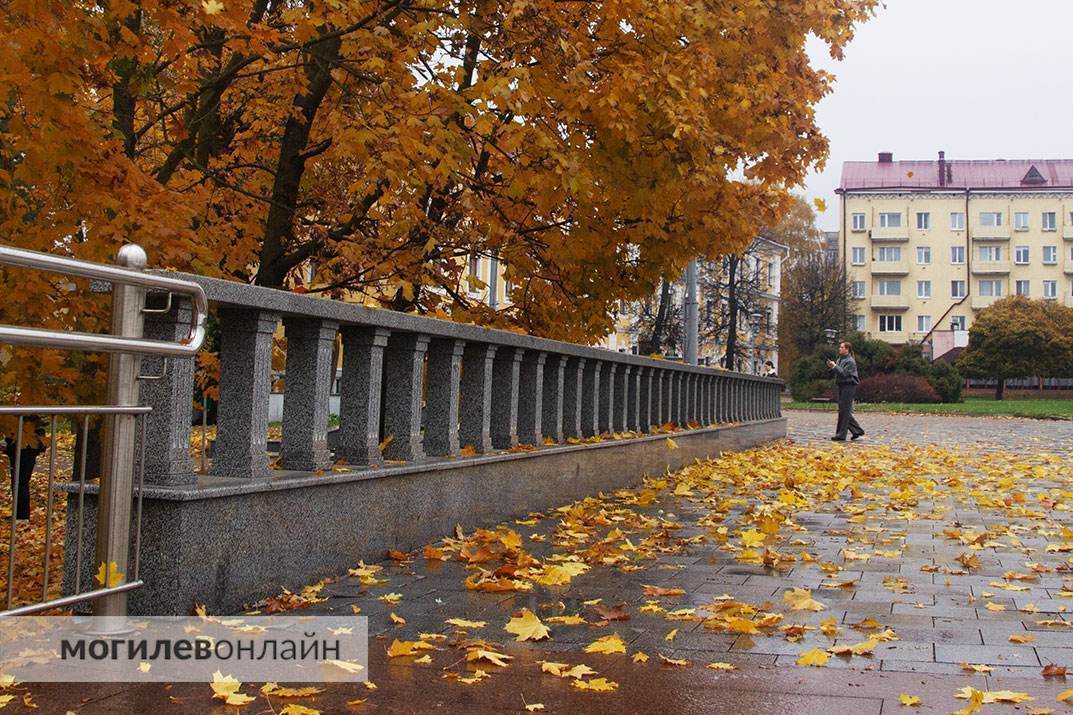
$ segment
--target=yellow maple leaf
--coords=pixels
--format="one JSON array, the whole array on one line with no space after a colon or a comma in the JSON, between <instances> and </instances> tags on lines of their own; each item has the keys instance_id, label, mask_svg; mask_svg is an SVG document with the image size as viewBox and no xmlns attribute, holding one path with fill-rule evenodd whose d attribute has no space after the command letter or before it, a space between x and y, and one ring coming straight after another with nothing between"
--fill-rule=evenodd
<instances>
[{"instance_id":1,"label":"yellow maple leaf","mask_svg":"<svg viewBox=\"0 0 1073 715\"><path fill-rule=\"evenodd\" d=\"M533 703L529 704L525 704L525 709L530 712L543 711L545 708L544 704L540 703Z\"/></svg>"},{"instance_id":2,"label":"yellow maple leaf","mask_svg":"<svg viewBox=\"0 0 1073 715\"><path fill-rule=\"evenodd\" d=\"M213 673L213 681L209 684L213 692L213 698L223 700L229 705L242 706L252 702L255 698L238 691L242 683L230 675L225 676L218 670Z\"/></svg>"},{"instance_id":3,"label":"yellow maple leaf","mask_svg":"<svg viewBox=\"0 0 1073 715\"><path fill-rule=\"evenodd\" d=\"M748 548L754 548L762 546L765 538L763 533L755 529L749 529L749 530L741 532L740 537L743 545Z\"/></svg>"},{"instance_id":4,"label":"yellow maple leaf","mask_svg":"<svg viewBox=\"0 0 1073 715\"><path fill-rule=\"evenodd\" d=\"M826 201L822 198L816 198L812 201L817 211L821 213L826 212L827 208Z\"/></svg>"},{"instance_id":5,"label":"yellow maple leaf","mask_svg":"<svg viewBox=\"0 0 1073 715\"><path fill-rule=\"evenodd\" d=\"M218 14L223 11L225 7L223 3L218 0L202 0L201 4L204 12L208 15L213 15Z\"/></svg>"},{"instance_id":6,"label":"yellow maple leaf","mask_svg":"<svg viewBox=\"0 0 1073 715\"><path fill-rule=\"evenodd\" d=\"M267 682L260 689L262 694L272 696L284 698L293 698L310 697L325 691L315 687L291 688L281 687L278 683L272 682Z\"/></svg>"},{"instance_id":7,"label":"yellow maple leaf","mask_svg":"<svg viewBox=\"0 0 1073 715\"><path fill-rule=\"evenodd\" d=\"M643 663L649 661L649 656L643 652L639 651L632 656L632 661L636 663Z\"/></svg>"},{"instance_id":8,"label":"yellow maple leaf","mask_svg":"<svg viewBox=\"0 0 1073 715\"><path fill-rule=\"evenodd\" d=\"M718 671L729 671L736 670L736 666L732 664L724 662L713 662L706 664L706 668Z\"/></svg>"},{"instance_id":9,"label":"yellow maple leaf","mask_svg":"<svg viewBox=\"0 0 1073 715\"><path fill-rule=\"evenodd\" d=\"M995 612L1004 611L1006 610L1006 605L994 603L989 601L985 606L987 610Z\"/></svg>"},{"instance_id":10,"label":"yellow maple leaf","mask_svg":"<svg viewBox=\"0 0 1073 715\"><path fill-rule=\"evenodd\" d=\"M1062 692L1057 695L1056 700L1060 702L1070 701L1073 700L1073 687Z\"/></svg>"},{"instance_id":11,"label":"yellow maple leaf","mask_svg":"<svg viewBox=\"0 0 1073 715\"><path fill-rule=\"evenodd\" d=\"M518 616L512 617L503 629L516 636L515 641L540 640L550 637L550 631L540 620L536 615L527 608L523 608Z\"/></svg>"},{"instance_id":12,"label":"yellow maple leaf","mask_svg":"<svg viewBox=\"0 0 1073 715\"><path fill-rule=\"evenodd\" d=\"M113 588L124 582L124 574L119 571L115 561L111 561L108 566L107 585L108 588ZM105 575L106 567L104 562L101 562L95 576L95 580L98 585L105 586Z\"/></svg>"},{"instance_id":13,"label":"yellow maple leaf","mask_svg":"<svg viewBox=\"0 0 1073 715\"><path fill-rule=\"evenodd\" d=\"M584 652L609 654L626 653L626 644L617 633L600 638L585 647Z\"/></svg>"},{"instance_id":14,"label":"yellow maple leaf","mask_svg":"<svg viewBox=\"0 0 1073 715\"><path fill-rule=\"evenodd\" d=\"M458 618L452 618L445 621L448 625L453 625L460 628L475 629L483 628L487 625L486 621L469 620Z\"/></svg>"},{"instance_id":15,"label":"yellow maple leaf","mask_svg":"<svg viewBox=\"0 0 1073 715\"><path fill-rule=\"evenodd\" d=\"M355 674L364 670L364 666L356 662L336 659L330 659L328 660L321 661L322 664L330 665L341 669L349 673Z\"/></svg>"},{"instance_id":16,"label":"yellow maple leaf","mask_svg":"<svg viewBox=\"0 0 1073 715\"><path fill-rule=\"evenodd\" d=\"M902 706L918 706L922 703L920 697L906 694L899 694L899 701Z\"/></svg>"},{"instance_id":17,"label":"yellow maple leaf","mask_svg":"<svg viewBox=\"0 0 1073 715\"><path fill-rule=\"evenodd\" d=\"M825 610L826 606L822 603L813 599L810 589L802 588L794 588L784 593L783 602L791 606L791 609L797 611L801 610L818 611Z\"/></svg>"},{"instance_id":18,"label":"yellow maple leaf","mask_svg":"<svg viewBox=\"0 0 1073 715\"><path fill-rule=\"evenodd\" d=\"M479 660L483 660L501 667L506 667L509 665L508 661L513 660L512 656L481 648L475 648L467 653L466 659L471 662Z\"/></svg>"},{"instance_id":19,"label":"yellow maple leaf","mask_svg":"<svg viewBox=\"0 0 1073 715\"><path fill-rule=\"evenodd\" d=\"M989 666L981 664L973 664L962 662L964 663L960 663L960 667L965 670L971 670L975 672L984 673L988 673L992 672L992 668Z\"/></svg>"},{"instance_id":20,"label":"yellow maple leaf","mask_svg":"<svg viewBox=\"0 0 1073 715\"><path fill-rule=\"evenodd\" d=\"M392 605L396 605L400 602L402 598L402 594L398 593L388 593L378 597L378 600Z\"/></svg>"},{"instance_id":21,"label":"yellow maple leaf","mask_svg":"<svg viewBox=\"0 0 1073 715\"><path fill-rule=\"evenodd\" d=\"M143 661L138 664L138 670L143 673L148 673L151 668L151 664Z\"/></svg>"},{"instance_id":22,"label":"yellow maple leaf","mask_svg":"<svg viewBox=\"0 0 1073 715\"><path fill-rule=\"evenodd\" d=\"M679 449L678 444L672 438L668 437L666 440L666 444L669 449Z\"/></svg>"},{"instance_id":23,"label":"yellow maple leaf","mask_svg":"<svg viewBox=\"0 0 1073 715\"><path fill-rule=\"evenodd\" d=\"M395 638L386 653L390 657L402 657L418 655L420 651L426 651L435 650L435 646L424 641L401 641Z\"/></svg>"},{"instance_id":24,"label":"yellow maple leaf","mask_svg":"<svg viewBox=\"0 0 1073 715\"><path fill-rule=\"evenodd\" d=\"M280 715L319 715L321 711L298 704L290 703L280 710Z\"/></svg>"},{"instance_id":25,"label":"yellow maple leaf","mask_svg":"<svg viewBox=\"0 0 1073 715\"><path fill-rule=\"evenodd\" d=\"M566 616L557 616L546 618L547 622L565 625L582 625L588 623L585 619L579 615L568 615Z\"/></svg>"},{"instance_id":26,"label":"yellow maple leaf","mask_svg":"<svg viewBox=\"0 0 1073 715\"><path fill-rule=\"evenodd\" d=\"M675 628L666 634L665 639L667 641L673 641L679 629Z\"/></svg>"},{"instance_id":27,"label":"yellow maple leaf","mask_svg":"<svg viewBox=\"0 0 1073 715\"><path fill-rule=\"evenodd\" d=\"M587 681L579 680L572 680L571 685L577 689L596 692L612 692L618 689L618 682L610 681L602 677Z\"/></svg>"},{"instance_id":28,"label":"yellow maple leaf","mask_svg":"<svg viewBox=\"0 0 1073 715\"><path fill-rule=\"evenodd\" d=\"M407 621L393 612L390 612L390 620L397 625L404 625Z\"/></svg>"},{"instance_id":29,"label":"yellow maple leaf","mask_svg":"<svg viewBox=\"0 0 1073 715\"><path fill-rule=\"evenodd\" d=\"M798 665L817 666L822 666L827 663L830 657L828 653L818 648L814 648L800 654L796 662Z\"/></svg>"},{"instance_id":30,"label":"yellow maple leaf","mask_svg":"<svg viewBox=\"0 0 1073 715\"><path fill-rule=\"evenodd\" d=\"M685 659L675 659L667 657L662 654L658 654L660 659L663 663L668 665L675 666L684 667L689 665L689 661Z\"/></svg>"}]
</instances>

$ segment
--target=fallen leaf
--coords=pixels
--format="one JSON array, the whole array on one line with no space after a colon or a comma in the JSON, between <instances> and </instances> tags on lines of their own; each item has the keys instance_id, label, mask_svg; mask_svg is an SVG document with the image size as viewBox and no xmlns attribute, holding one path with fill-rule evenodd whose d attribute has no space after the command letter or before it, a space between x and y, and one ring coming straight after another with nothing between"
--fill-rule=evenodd
<instances>
[{"instance_id":1,"label":"fallen leaf","mask_svg":"<svg viewBox=\"0 0 1073 715\"><path fill-rule=\"evenodd\" d=\"M580 690L599 692L612 692L618 689L618 683L610 681L602 677L587 681L579 680L572 680L571 685Z\"/></svg>"},{"instance_id":2,"label":"fallen leaf","mask_svg":"<svg viewBox=\"0 0 1073 715\"><path fill-rule=\"evenodd\" d=\"M218 670L213 673L213 681L209 684L213 692L213 698L223 700L229 705L242 706L247 704L255 700L255 698L238 691L242 683L230 675L225 676Z\"/></svg>"},{"instance_id":3,"label":"fallen leaf","mask_svg":"<svg viewBox=\"0 0 1073 715\"><path fill-rule=\"evenodd\" d=\"M913 696L906 694L899 694L899 701L902 706L917 706L921 704L921 699L917 696Z\"/></svg>"},{"instance_id":4,"label":"fallen leaf","mask_svg":"<svg viewBox=\"0 0 1073 715\"><path fill-rule=\"evenodd\" d=\"M626 653L626 647L625 643L617 633L613 633L598 639L585 647L584 652L609 654Z\"/></svg>"},{"instance_id":5,"label":"fallen leaf","mask_svg":"<svg viewBox=\"0 0 1073 715\"><path fill-rule=\"evenodd\" d=\"M523 608L518 615L511 618L503 629L510 633L516 635L515 641L538 640L547 639L550 635L550 631L540 620L536 615L527 608Z\"/></svg>"},{"instance_id":6,"label":"fallen leaf","mask_svg":"<svg viewBox=\"0 0 1073 715\"><path fill-rule=\"evenodd\" d=\"M457 618L446 619L445 623L461 628L468 629L477 629L485 627L488 624L484 621L469 620Z\"/></svg>"},{"instance_id":7,"label":"fallen leaf","mask_svg":"<svg viewBox=\"0 0 1073 715\"><path fill-rule=\"evenodd\" d=\"M801 653L796 662L798 665L815 666L822 666L828 662L830 655L826 652L818 648L815 648Z\"/></svg>"}]
</instances>

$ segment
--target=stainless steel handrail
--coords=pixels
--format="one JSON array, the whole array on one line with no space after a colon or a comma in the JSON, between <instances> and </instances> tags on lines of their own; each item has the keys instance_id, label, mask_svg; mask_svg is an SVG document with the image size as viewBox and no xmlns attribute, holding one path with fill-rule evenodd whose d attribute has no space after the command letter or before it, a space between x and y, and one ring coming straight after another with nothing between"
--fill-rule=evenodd
<instances>
[{"instance_id":1,"label":"stainless steel handrail","mask_svg":"<svg viewBox=\"0 0 1073 715\"><path fill-rule=\"evenodd\" d=\"M208 302L203 288L196 283L137 270L144 267L144 261L135 269L105 265L18 248L0 245L0 264L29 268L176 293L189 296L193 305L189 336L180 342L175 342L70 331L59 331L0 324L0 343L99 352L144 354L181 358L193 357L200 348L205 336L205 324L208 311Z\"/></svg>"}]
</instances>

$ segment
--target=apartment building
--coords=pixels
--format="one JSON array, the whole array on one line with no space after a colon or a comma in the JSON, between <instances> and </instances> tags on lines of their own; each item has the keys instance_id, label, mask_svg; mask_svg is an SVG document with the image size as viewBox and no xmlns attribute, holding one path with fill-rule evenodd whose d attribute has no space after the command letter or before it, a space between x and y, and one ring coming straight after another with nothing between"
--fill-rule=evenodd
<instances>
[{"instance_id":1,"label":"apartment building","mask_svg":"<svg viewBox=\"0 0 1073 715\"><path fill-rule=\"evenodd\" d=\"M936 161L895 161L891 153L879 153L877 161L844 162L840 188L840 251L848 279L852 282L851 325L867 335L895 344L933 341L937 352L967 343L967 332L978 312L1009 293L1073 304L1073 160L947 160L941 151Z\"/></svg>"}]
</instances>

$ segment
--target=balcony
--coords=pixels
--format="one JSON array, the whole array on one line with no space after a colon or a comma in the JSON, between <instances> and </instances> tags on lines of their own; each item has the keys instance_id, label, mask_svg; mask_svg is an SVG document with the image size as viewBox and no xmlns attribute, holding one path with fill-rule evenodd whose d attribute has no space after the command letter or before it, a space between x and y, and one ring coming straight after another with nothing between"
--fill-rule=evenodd
<instances>
[{"instance_id":1,"label":"balcony","mask_svg":"<svg viewBox=\"0 0 1073 715\"><path fill-rule=\"evenodd\" d=\"M878 331L870 333L870 337L895 345L902 345L908 342L907 339L907 332L903 331Z\"/></svg>"},{"instance_id":2,"label":"balcony","mask_svg":"<svg viewBox=\"0 0 1073 715\"><path fill-rule=\"evenodd\" d=\"M1065 225L1062 229L1062 233L1063 239L1069 241L1073 241L1073 225Z\"/></svg>"},{"instance_id":3,"label":"balcony","mask_svg":"<svg viewBox=\"0 0 1073 715\"><path fill-rule=\"evenodd\" d=\"M907 275L909 272L909 266L908 261L873 261L871 272L874 275Z\"/></svg>"},{"instance_id":4,"label":"balcony","mask_svg":"<svg viewBox=\"0 0 1073 715\"><path fill-rule=\"evenodd\" d=\"M1063 268L1063 272L1066 274L1073 274L1073 259L1068 258L1064 261Z\"/></svg>"},{"instance_id":5,"label":"balcony","mask_svg":"<svg viewBox=\"0 0 1073 715\"><path fill-rule=\"evenodd\" d=\"M1073 294L1066 293L1063 300L1065 306L1073 308Z\"/></svg>"},{"instance_id":6,"label":"balcony","mask_svg":"<svg viewBox=\"0 0 1073 715\"><path fill-rule=\"evenodd\" d=\"M909 231L908 227L898 227L894 228L886 227L876 227L871 229L870 234L871 240L879 242L909 242Z\"/></svg>"},{"instance_id":7,"label":"balcony","mask_svg":"<svg viewBox=\"0 0 1073 715\"><path fill-rule=\"evenodd\" d=\"M871 308L878 310L907 310L909 307L909 297L904 295L883 295L873 294L870 299Z\"/></svg>"},{"instance_id":8,"label":"balcony","mask_svg":"<svg viewBox=\"0 0 1073 715\"><path fill-rule=\"evenodd\" d=\"M1007 224L1003 226L973 226L972 231L972 239L975 241L1005 241L1010 239L1010 228Z\"/></svg>"},{"instance_id":9,"label":"balcony","mask_svg":"<svg viewBox=\"0 0 1073 715\"><path fill-rule=\"evenodd\" d=\"M986 308L1006 296L985 296L973 295L971 298L971 306L973 310L981 310Z\"/></svg>"},{"instance_id":10,"label":"balcony","mask_svg":"<svg viewBox=\"0 0 1073 715\"><path fill-rule=\"evenodd\" d=\"M1009 261L988 261L978 260L973 262L972 267L972 273L980 275L1010 274L1010 265Z\"/></svg>"}]
</instances>

